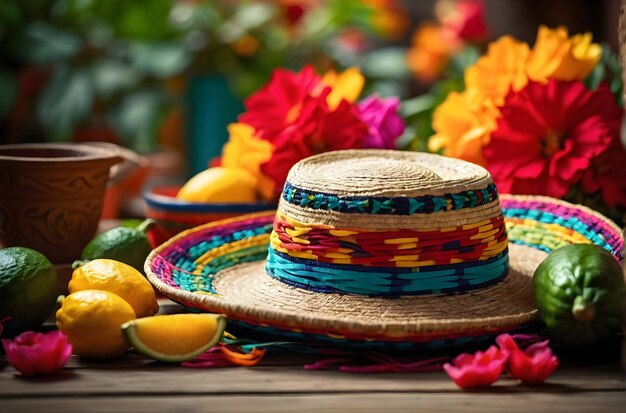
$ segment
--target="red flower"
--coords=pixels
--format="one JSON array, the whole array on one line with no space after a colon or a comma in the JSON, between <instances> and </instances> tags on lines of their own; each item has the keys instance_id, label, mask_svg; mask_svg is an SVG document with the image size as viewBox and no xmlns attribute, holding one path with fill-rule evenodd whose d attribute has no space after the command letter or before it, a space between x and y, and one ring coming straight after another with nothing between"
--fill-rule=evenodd
<instances>
[{"instance_id":1,"label":"red flower","mask_svg":"<svg viewBox=\"0 0 626 413\"><path fill-rule=\"evenodd\" d=\"M492 346L485 352L478 351L474 354L464 353L458 356L450 363L443 364L443 368L459 387L464 388L484 387L492 384L499 378L505 366L508 355L506 352L499 350L496 346Z\"/></svg>"},{"instance_id":2,"label":"red flower","mask_svg":"<svg viewBox=\"0 0 626 413\"><path fill-rule=\"evenodd\" d=\"M256 137L274 142L278 136L290 127L297 128L303 121L304 104L308 97L329 93L330 89L322 86L320 77L316 74L311 66L306 66L301 72L296 73L283 69L274 70L268 84L244 101L246 112L239 117L239 121L251 125L256 131Z\"/></svg>"},{"instance_id":3,"label":"red flower","mask_svg":"<svg viewBox=\"0 0 626 413\"><path fill-rule=\"evenodd\" d=\"M551 80L546 84L531 82L522 90L508 95L504 106L500 108L502 115L488 145L484 149L487 166L501 192L548 195L556 197L563 197L574 183L578 182L596 159L612 144L619 141L619 132L623 112L616 104L608 85L602 84L596 91L590 91L579 81L567 82ZM616 179L614 174L604 174L603 179ZM592 182L598 177L589 177Z\"/></svg>"},{"instance_id":4,"label":"red flower","mask_svg":"<svg viewBox=\"0 0 626 413\"><path fill-rule=\"evenodd\" d=\"M275 182L274 188L277 197L281 191L289 170L297 161L312 155L327 151L362 147L363 140L368 135L368 126L358 118L358 108L345 100L341 101L337 107L328 105L327 98L333 89L322 83L322 79L314 72L311 66L307 66L301 72L296 73L281 69L275 70L268 84L245 101L247 112L240 116L240 122L248 124L255 129L255 136L271 142L275 148L270 160L260 166L261 172Z\"/></svg>"},{"instance_id":5,"label":"red flower","mask_svg":"<svg viewBox=\"0 0 626 413\"><path fill-rule=\"evenodd\" d=\"M309 156L327 151L356 148L362 147L362 142L368 132L368 127L355 114L356 108L346 101L342 101L334 111L330 112L325 102L328 91L316 97L309 97L303 102L300 121L298 126L290 126L274 139L275 150L270 160L261 166L261 171L275 182L275 192L279 196L289 170L296 162Z\"/></svg>"},{"instance_id":6,"label":"red flower","mask_svg":"<svg viewBox=\"0 0 626 413\"><path fill-rule=\"evenodd\" d=\"M485 38L488 30L486 24L484 15L485 7L483 1L479 0L459 0L452 5L451 10L445 11L441 17L442 25L443 30L447 32L454 38L458 38L471 41L479 41Z\"/></svg>"},{"instance_id":7,"label":"red flower","mask_svg":"<svg viewBox=\"0 0 626 413\"><path fill-rule=\"evenodd\" d=\"M508 334L501 334L496 339L498 346L509 355L507 366L509 371L513 377L528 383L538 384L542 383L555 371L558 366L558 359L552 352L548 345L549 341L544 341L535 343L530 346L524 351L520 350L514 339Z\"/></svg>"},{"instance_id":8,"label":"red flower","mask_svg":"<svg viewBox=\"0 0 626 413\"><path fill-rule=\"evenodd\" d=\"M72 352L72 346L67 340L67 336L63 333L59 331L53 331L45 334L29 331L18 335L14 340L2 339L2 343L8 359L11 365L25 376L31 376L37 374L51 374L57 372L62 369Z\"/></svg>"},{"instance_id":9,"label":"red flower","mask_svg":"<svg viewBox=\"0 0 626 413\"><path fill-rule=\"evenodd\" d=\"M611 208L617 206L626 207L626 174L626 152L619 140L614 139L610 146L601 154L593 160L591 166L585 173L582 179L581 184L583 191L590 193L601 192L604 202Z\"/></svg>"}]
</instances>

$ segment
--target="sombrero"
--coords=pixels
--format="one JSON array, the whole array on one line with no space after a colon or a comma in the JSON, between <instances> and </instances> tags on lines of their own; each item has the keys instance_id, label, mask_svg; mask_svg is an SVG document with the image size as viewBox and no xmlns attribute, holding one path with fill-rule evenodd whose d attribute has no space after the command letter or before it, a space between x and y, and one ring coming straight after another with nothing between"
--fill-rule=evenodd
<instances>
[{"instance_id":1,"label":"sombrero","mask_svg":"<svg viewBox=\"0 0 626 413\"><path fill-rule=\"evenodd\" d=\"M349 344L420 343L439 344L461 342L519 328L537 319L531 288L532 273L550 250L572 242L595 242L621 258L623 242L618 226L591 210L544 197L503 197L504 215L493 180L484 168L464 161L430 154L381 150L350 150L320 154L301 161L290 170L276 213L258 213L204 225L179 234L152 252L144 267L150 281L168 297L191 308L226 314L231 320L265 333L278 334L294 339L310 339Z\"/></svg>"}]
</instances>

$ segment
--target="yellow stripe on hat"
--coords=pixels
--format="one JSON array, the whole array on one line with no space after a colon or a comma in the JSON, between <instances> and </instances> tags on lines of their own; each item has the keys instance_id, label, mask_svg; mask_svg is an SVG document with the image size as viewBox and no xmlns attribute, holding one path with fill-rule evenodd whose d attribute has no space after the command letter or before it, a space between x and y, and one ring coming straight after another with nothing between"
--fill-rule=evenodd
<instances>
[{"instance_id":1,"label":"yellow stripe on hat","mask_svg":"<svg viewBox=\"0 0 626 413\"><path fill-rule=\"evenodd\" d=\"M221 245L206 252L194 261L198 265L192 274L200 275L202 271L202 267L208 265L213 259L242 249L267 243L270 239L269 234L262 234Z\"/></svg>"}]
</instances>

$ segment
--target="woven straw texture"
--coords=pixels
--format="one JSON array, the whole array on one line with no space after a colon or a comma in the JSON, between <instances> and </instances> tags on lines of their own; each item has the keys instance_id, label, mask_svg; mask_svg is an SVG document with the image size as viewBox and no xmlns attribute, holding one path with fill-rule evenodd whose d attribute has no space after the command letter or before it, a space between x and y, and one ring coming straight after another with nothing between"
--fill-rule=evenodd
<instances>
[{"instance_id":1,"label":"woven straw texture","mask_svg":"<svg viewBox=\"0 0 626 413\"><path fill-rule=\"evenodd\" d=\"M602 216L586 208L543 197L502 196L504 221L495 189L488 174L479 166L426 154L380 154L385 151L344 152L330 154L338 158L328 163L326 157L309 158L292 169L276 217L270 213L255 214L209 224L181 233L152 252L146 263L148 278L162 292L185 305L207 311L219 312L258 329L287 332L291 335L325 336L330 340L364 340L370 342L432 342L436 340L456 340L510 330L536 318L530 282L534 270L551 250L573 242L594 242L620 258L623 250L623 241L618 227ZM407 287L403 283L394 299L379 293L377 284L366 284L359 277L347 283L342 277L339 290L350 294L340 294L326 288L334 281L316 279L303 285L289 283L293 279L267 273L265 260L270 240L273 251L288 262L279 265L308 269L307 260L335 270L363 270L376 277L381 270L394 272L392 279L404 277L404 262L410 271L411 287L450 278L438 274L456 266L483 265L492 259L501 273L490 287L469 290L453 283L453 291L464 291L460 294L436 294L450 291L434 286L427 295L407 296ZM473 240L469 247L449 244L470 258L451 258L436 243L428 244L428 237L440 230L442 239L453 230L461 237L470 236ZM417 231L417 237L389 238L389 231L400 231ZM395 167L381 168L381 156L394 158ZM380 261L380 252L393 251L394 257L387 263ZM505 222L510 245L501 242ZM508 253L509 258L504 268L496 263ZM386 237L382 243L375 239L368 245L373 235ZM363 155L364 163L346 162ZM344 166L333 168L336 162L344 162ZM322 238L317 249L310 246ZM460 278L474 277L471 271ZM404 165L413 162L422 164L418 166ZM405 171L396 177L397 169ZM362 173L371 169L378 173Z\"/></svg>"}]
</instances>

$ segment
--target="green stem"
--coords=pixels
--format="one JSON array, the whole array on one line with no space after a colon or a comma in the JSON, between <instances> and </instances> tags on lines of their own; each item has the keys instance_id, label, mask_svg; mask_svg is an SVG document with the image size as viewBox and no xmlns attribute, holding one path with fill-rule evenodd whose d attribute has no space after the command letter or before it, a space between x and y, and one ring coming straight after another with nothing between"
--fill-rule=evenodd
<instances>
[{"instance_id":1,"label":"green stem","mask_svg":"<svg viewBox=\"0 0 626 413\"><path fill-rule=\"evenodd\" d=\"M91 261L89 260L77 260L73 262L71 266L72 270L74 270L84 265Z\"/></svg>"},{"instance_id":2,"label":"green stem","mask_svg":"<svg viewBox=\"0 0 626 413\"><path fill-rule=\"evenodd\" d=\"M146 220L136 227L136 229L142 232L147 232L150 228L151 227L157 223L154 220L150 219L146 219Z\"/></svg>"},{"instance_id":3,"label":"green stem","mask_svg":"<svg viewBox=\"0 0 626 413\"><path fill-rule=\"evenodd\" d=\"M574 301L572 308L572 313L574 317L577 321L584 322L589 322L595 319L596 313L595 305L584 300L583 296L577 296Z\"/></svg>"}]
</instances>

